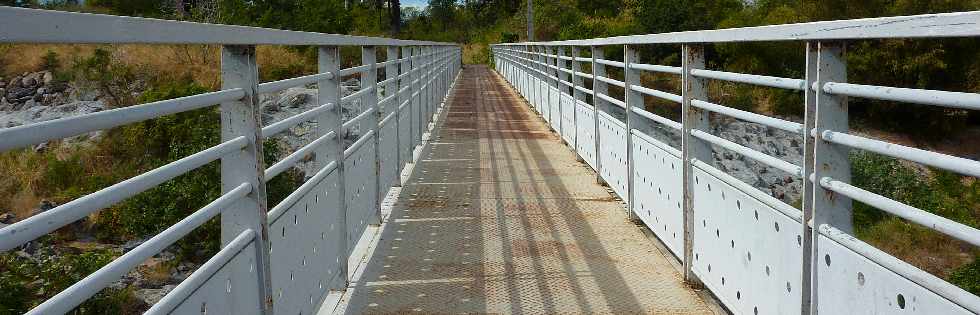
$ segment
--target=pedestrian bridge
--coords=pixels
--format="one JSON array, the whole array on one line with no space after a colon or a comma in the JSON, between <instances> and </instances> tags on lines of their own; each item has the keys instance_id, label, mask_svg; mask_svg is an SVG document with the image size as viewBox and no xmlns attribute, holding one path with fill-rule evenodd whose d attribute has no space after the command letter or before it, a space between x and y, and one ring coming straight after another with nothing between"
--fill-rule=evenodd
<instances>
[{"instance_id":1,"label":"pedestrian bridge","mask_svg":"<svg viewBox=\"0 0 980 315\"><path fill-rule=\"evenodd\" d=\"M503 44L492 47L493 66L461 66L461 50L454 44L334 35L0 7L0 43L220 44L222 90L0 130L0 152L190 110L219 105L221 144L0 229L0 250L8 251L212 161L220 161L223 195L119 258L31 310L32 314L65 314L210 219L220 216L222 249L147 313L210 314L448 313L625 314L980 314L978 297L852 237L851 203L856 200L976 246L980 244L980 231L851 185L847 151L858 148L976 177L980 174L980 162L890 143L848 133L847 97L980 110L979 94L864 85L847 82L846 42L886 38L978 37L980 13L971 12L538 43ZM706 68L705 47L719 43L795 41L806 42L805 78L787 78L719 71ZM802 124L713 104L706 93L709 81L724 81L797 91L804 95L806 112ZM732 151L804 182L800 210L719 169L712 154ZM727 116L798 136L804 152L802 161L787 161L711 133L712 116ZM276 82L258 83L255 45L318 46L319 72ZM317 86L319 107L281 121L263 124L257 95L309 84ZM301 123L315 123L315 139L279 161L263 161L262 142ZM276 205L266 204L265 182L306 160L318 167L294 193ZM639 51L648 46L670 47L681 52L681 65L643 64ZM680 91L660 91L641 82L643 71L678 76ZM658 98L679 104L680 122L647 111L644 98ZM361 90L342 97L339 82L353 75L362 80ZM342 55L343 46L360 47L360 55ZM621 60L604 56L609 50L623 52ZM359 57L358 66L344 63Z\"/></svg>"}]
</instances>

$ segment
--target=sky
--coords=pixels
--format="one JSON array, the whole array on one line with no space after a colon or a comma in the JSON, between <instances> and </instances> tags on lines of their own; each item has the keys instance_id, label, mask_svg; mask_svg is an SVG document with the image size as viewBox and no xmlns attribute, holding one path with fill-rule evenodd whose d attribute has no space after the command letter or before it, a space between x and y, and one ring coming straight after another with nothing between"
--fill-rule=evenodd
<instances>
[{"instance_id":1,"label":"sky","mask_svg":"<svg viewBox=\"0 0 980 315\"><path fill-rule=\"evenodd\" d=\"M427 6L427 0L401 0L400 2L401 6L406 7L410 7L408 6L415 7L419 7L421 8Z\"/></svg>"}]
</instances>

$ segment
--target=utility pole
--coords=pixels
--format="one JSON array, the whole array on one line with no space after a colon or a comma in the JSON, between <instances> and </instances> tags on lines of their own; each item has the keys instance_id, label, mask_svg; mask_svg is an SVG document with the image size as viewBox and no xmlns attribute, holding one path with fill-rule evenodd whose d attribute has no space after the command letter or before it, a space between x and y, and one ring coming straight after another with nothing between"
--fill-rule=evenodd
<instances>
[{"instance_id":1,"label":"utility pole","mask_svg":"<svg viewBox=\"0 0 980 315\"><path fill-rule=\"evenodd\" d=\"M533 13L533 0L527 0L527 41L534 41L534 34Z\"/></svg>"}]
</instances>

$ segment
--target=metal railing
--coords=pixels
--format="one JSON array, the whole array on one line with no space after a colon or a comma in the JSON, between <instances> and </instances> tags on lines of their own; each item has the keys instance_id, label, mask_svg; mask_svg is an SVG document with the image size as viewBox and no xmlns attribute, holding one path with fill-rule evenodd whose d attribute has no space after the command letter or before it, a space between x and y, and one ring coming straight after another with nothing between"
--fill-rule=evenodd
<instances>
[{"instance_id":1,"label":"metal railing","mask_svg":"<svg viewBox=\"0 0 980 315\"><path fill-rule=\"evenodd\" d=\"M221 90L213 92L9 128L0 129L0 152L45 142L220 104L221 144L165 165L0 229L0 251L7 252L89 215L209 163L220 160L222 196L31 310L29 314L56 314L68 312L212 218L221 217L221 250L155 305L147 313L314 314L331 290L344 290L348 284L348 261L352 246L370 224L380 224L380 203L388 189L401 183L400 171L417 157L414 152L438 107L448 94L461 67L461 50L454 44L326 34L138 18L0 7L0 43L197 44L221 45ZM318 74L259 84L255 45L305 45L318 47ZM317 84L317 107L267 126L261 124L259 95L311 84ZM306 122L316 122L315 140L268 167L263 159L262 140ZM265 182L293 167L312 154L317 170L300 187L268 211ZM362 64L353 68L341 69L340 46L361 46ZM359 74L362 88L351 95L341 97L341 78ZM358 99L365 111L344 122L340 103ZM345 148L343 134L356 123L363 131L353 145ZM385 47L387 60L378 63L376 46ZM385 76L380 83L376 74L383 68Z\"/></svg>"},{"instance_id":2,"label":"metal railing","mask_svg":"<svg viewBox=\"0 0 980 315\"><path fill-rule=\"evenodd\" d=\"M707 287L728 309L737 314L829 314L874 313L961 314L980 313L980 298L855 238L851 220L852 199L975 246L980 245L980 230L851 185L848 152L855 148L973 176L980 176L980 162L850 134L846 98L853 97L973 110L980 110L980 94L875 86L847 83L845 52L846 41L866 39L964 37L980 37L980 12L957 13L881 18L549 42L510 43L491 46L496 69L564 139L628 205L630 217L643 222L684 265L684 277L691 285ZM805 79L784 78L706 69L704 47L722 43L794 41L806 43ZM710 80L797 91L805 96L805 118L802 124L709 102L707 88ZM712 134L711 114L731 117L797 135L804 148L801 166ZM729 150L803 181L802 211L722 171L712 156L713 148ZM638 49L651 46L681 50L681 67L640 63ZM680 78L680 95L645 87L640 72L652 72ZM644 100L647 96L682 105L680 123L644 110ZM641 128L653 126L682 137L678 149ZM623 47L624 61L607 60L603 55L603 47ZM607 66L622 70L622 82L607 75ZM609 86L620 86L626 96L621 99L609 94ZM624 111L625 120L612 116ZM590 73L583 72L583 64L589 65ZM592 52L583 57L583 48Z\"/></svg>"}]
</instances>

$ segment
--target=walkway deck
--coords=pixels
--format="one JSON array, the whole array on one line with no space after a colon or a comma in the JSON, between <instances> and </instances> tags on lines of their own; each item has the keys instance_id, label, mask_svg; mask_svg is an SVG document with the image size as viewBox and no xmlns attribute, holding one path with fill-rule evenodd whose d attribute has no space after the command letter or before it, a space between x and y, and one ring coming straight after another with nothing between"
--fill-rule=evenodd
<instances>
[{"instance_id":1,"label":"walkway deck","mask_svg":"<svg viewBox=\"0 0 980 315\"><path fill-rule=\"evenodd\" d=\"M423 155L395 204L373 254L362 275L351 284L352 292L347 313L527 313L550 314L604 313L709 314L713 309L694 291L685 286L676 269L640 227L628 222L623 206L605 188L596 184L594 173L576 157L499 77L486 67L470 66L464 69Z\"/></svg>"}]
</instances>

